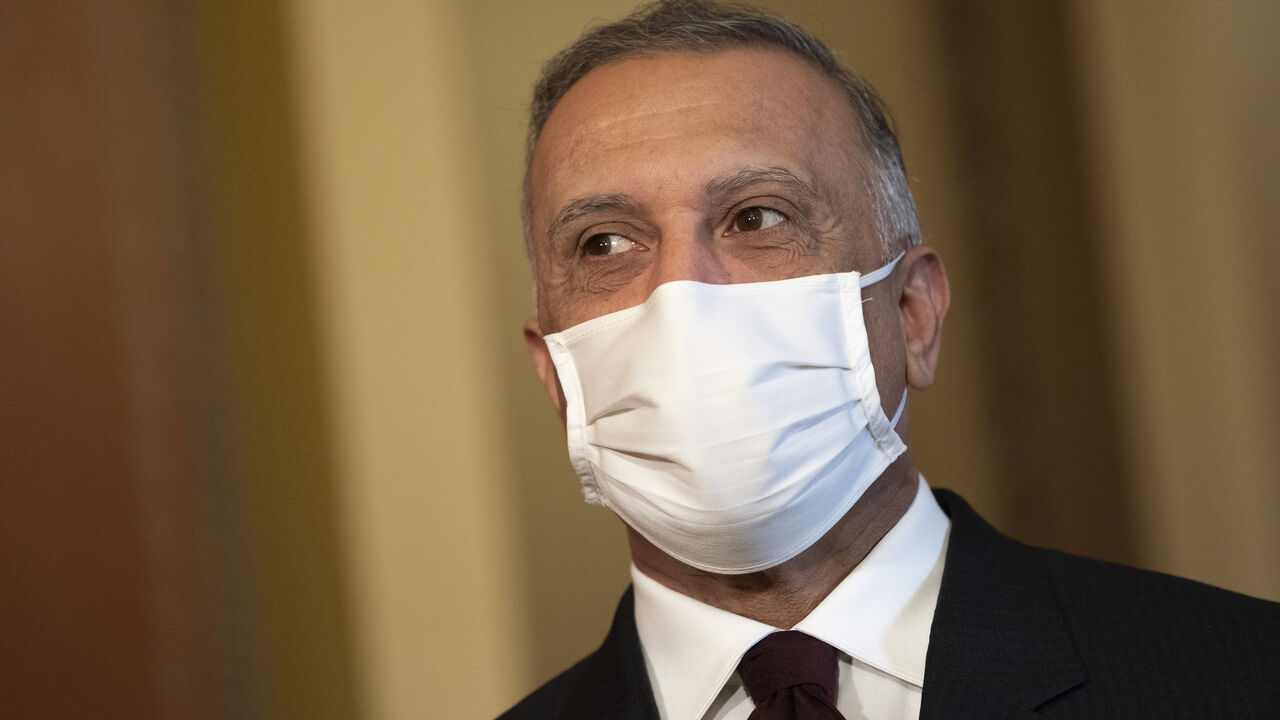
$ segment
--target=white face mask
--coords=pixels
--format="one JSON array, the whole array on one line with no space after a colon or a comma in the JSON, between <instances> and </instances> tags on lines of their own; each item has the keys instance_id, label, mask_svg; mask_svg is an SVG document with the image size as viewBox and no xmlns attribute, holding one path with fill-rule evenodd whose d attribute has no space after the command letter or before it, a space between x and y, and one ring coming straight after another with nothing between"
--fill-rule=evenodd
<instances>
[{"instance_id":1,"label":"white face mask","mask_svg":"<svg viewBox=\"0 0 1280 720\"><path fill-rule=\"evenodd\" d=\"M569 453L588 502L605 505L661 550L689 565L715 573L739 574L770 568L796 556L826 534L906 446L893 429L905 403L905 390L892 424L881 408L862 313L861 289L885 278L902 256L874 272L818 275L771 282L713 285L684 280L660 285L643 304L605 315L544 338L565 394Z\"/></svg>"}]
</instances>

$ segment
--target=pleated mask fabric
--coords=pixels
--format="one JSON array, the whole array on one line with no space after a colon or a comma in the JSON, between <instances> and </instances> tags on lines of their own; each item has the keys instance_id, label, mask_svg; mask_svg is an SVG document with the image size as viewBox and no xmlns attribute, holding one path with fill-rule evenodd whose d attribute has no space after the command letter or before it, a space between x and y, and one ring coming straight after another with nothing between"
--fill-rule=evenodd
<instances>
[{"instance_id":1,"label":"pleated mask fabric","mask_svg":"<svg viewBox=\"0 0 1280 720\"><path fill-rule=\"evenodd\" d=\"M861 290L891 273L901 256L872 274L836 273L765 282L717 285L684 280L663 284L642 304L590 320L545 338L565 395L568 451L588 502L606 505L657 547L682 562L713 573L741 574L776 566L806 549L835 524L905 447L894 429L902 404L891 423L881 407L863 318Z\"/></svg>"}]
</instances>

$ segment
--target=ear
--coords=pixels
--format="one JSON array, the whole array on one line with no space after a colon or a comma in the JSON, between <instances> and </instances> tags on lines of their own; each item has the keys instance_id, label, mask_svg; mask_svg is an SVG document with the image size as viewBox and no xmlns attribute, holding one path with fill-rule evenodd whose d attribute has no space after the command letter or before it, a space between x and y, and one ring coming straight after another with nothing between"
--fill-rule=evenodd
<instances>
[{"instance_id":1,"label":"ear","mask_svg":"<svg viewBox=\"0 0 1280 720\"><path fill-rule=\"evenodd\" d=\"M906 378L910 388L921 389L929 387L934 381L940 350L942 326L950 301L949 282L941 259L934 249L919 245L908 251L901 262L905 270L899 304L906 350Z\"/></svg>"},{"instance_id":2,"label":"ear","mask_svg":"<svg viewBox=\"0 0 1280 720\"><path fill-rule=\"evenodd\" d=\"M565 420L565 400L551 356L536 316L525 319L523 327L523 335L533 361L537 375L547 391L551 400L562 420Z\"/></svg>"}]
</instances>

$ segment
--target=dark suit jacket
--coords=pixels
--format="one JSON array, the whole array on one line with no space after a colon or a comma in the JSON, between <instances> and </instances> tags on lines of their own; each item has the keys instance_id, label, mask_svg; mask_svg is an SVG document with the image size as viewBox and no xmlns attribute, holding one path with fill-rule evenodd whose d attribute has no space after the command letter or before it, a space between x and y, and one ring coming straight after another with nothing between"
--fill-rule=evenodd
<instances>
[{"instance_id":1,"label":"dark suit jacket","mask_svg":"<svg viewBox=\"0 0 1280 720\"><path fill-rule=\"evenodd\" d=\"M1262 718L1280 720L1280 606L1179 578L1025 546L996 532L954 493L934 491L952 523L945 567L927 653L921 719L961 718ZM634 621L632 593L629 589L620 603L609 634L598 650L542 687L502 716L502 720L545 719L607 719L654 720L658 718Z\"/></svg>"}]
</instances>

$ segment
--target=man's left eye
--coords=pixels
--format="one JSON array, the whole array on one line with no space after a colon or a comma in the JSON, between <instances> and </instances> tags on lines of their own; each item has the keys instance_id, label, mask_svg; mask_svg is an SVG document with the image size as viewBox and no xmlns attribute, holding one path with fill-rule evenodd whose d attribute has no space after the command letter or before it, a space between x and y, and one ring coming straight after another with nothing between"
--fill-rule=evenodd
<instances>
[{"instance_id":1,"label":"man's left eye","mask_svg":"<svg viewBox=\"0 0 1280 720\"><path fill-rule=\"evenodd\" d=\"M734 231L747 232L763 230L778 224L786 220L786 216L775 210L763 207L749 207L736 214L733 220L732 227Z\"/></svg>"}]
</instances>

